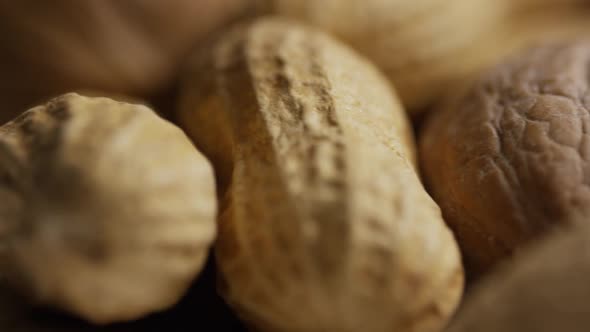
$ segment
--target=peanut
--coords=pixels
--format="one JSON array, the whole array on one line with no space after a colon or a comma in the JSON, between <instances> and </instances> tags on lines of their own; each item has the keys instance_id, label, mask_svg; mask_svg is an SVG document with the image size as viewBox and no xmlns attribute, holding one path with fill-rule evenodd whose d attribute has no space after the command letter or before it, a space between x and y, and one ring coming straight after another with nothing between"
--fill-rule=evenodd
<instances>
[{"instance_id":1,"label":"peanut","mask_svg":"<svg viewBox=\"0 0 590 332\"><path fill-rule=\"evenodd\" d=\"M0 231L0 275L7 283L25 293L35 302L61 308L96 323L130 320L171 306L180 298L202 266L215 232L216 205L212 170L207 160L197 152L181 130L161 119L146 107L116 102L105 98L88 98L69 93L28 111L0 128Z\"/></svg>"},{"instance_id":2,"label":"peanut","mask_svg":"<svg viewBox=\"0 0 590 332\"><path fill-rule=\"evenodd\" d=\"M438 331L453 311L462 291L463 273L457 248L452 235L442 221L439 209L423 189L413 166L414 144L406 116L385 78L370 64L352 50L317 30L276 18L265 18L226 32L213 47L194 59L183 88L179 111L180 122L200 149L211 159L217 174L221 202L219 222L220 232L216 248L217 263L221 276L221 289L226 299L244 319L262 331Z\"/></svg>"}]
</instances>

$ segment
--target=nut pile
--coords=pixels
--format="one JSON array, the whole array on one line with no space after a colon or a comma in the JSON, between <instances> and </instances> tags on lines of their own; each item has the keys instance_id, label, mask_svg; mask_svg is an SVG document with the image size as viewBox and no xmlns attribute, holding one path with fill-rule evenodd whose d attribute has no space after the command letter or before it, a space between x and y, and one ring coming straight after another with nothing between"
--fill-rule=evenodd
<instances>
[{"instance_id":1,"label":"nut pile","mask_svg":"<svg viewBox=\"0 0 590 332\"><path fill-rule=\"evenodd\" d=\"M0 125L0 332L85 331L131 332L156 331L366 332L590 331L590 311L584 303L590 296L590 109L590 40L583 36L590 31L590 5L582 0L451 0L387 1L238 0L231 2L232 23L206 26L210 38L194 47L189 57L179 56L188 45L175 44L173 60L157 70L168 83L141 80L134 83L154 89L174 81L165 119L152 110L154 102L121 81L93 86L60 79L46 89L32 84L31 100L63 88L94 91L91 96L64 92ZM10 106L0 118L13 116ZM133 77L157 77L147 72Z\"/></svg>"}]
</instances>

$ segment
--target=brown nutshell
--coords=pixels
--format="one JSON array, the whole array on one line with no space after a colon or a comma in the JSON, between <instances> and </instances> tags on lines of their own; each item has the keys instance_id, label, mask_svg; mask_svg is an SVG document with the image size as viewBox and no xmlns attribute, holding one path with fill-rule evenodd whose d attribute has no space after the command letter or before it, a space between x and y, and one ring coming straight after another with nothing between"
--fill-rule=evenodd
<instances>
[{"instance_id":1,"label":"brown nutshell","mask_svg":"<svg viewBox=\"0 0 590 332\"><path fill-rule=\"evenodd\" d=\"M588 215L590 203L590 166L589 113L590 99L588 78L590 54L590 43L584 40L545 45L529 50L494 68L484 75L463 94L455 98L431 118L422 135L420 155L426 179L436 201L440 204L448 224L454 229L469 265L476 270L484 270L549 229L557 226L571 223L574 215Z\"/></svg>"},{"instance_id":2,"label":"brown nutshell","mask_svg":"<svg viewBox=\"0 0 590 332\"><path fill-rule=\"evenodd\" d=\"M543 241L524 250L512 261L508 262L474 288L446 331L451 332L469 332L473 331L486 332L521 332L525 331L546 332L584 332L590 330L590 309L587 304L590 288L587 277L590 273L590 228L586 224L552 234Z\"/></svg>"}]
</instances>

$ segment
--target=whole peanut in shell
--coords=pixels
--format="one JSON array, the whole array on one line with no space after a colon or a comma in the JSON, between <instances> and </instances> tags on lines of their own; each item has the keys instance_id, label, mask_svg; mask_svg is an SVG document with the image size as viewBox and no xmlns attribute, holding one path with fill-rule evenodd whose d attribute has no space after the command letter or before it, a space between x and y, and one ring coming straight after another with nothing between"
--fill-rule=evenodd
<instances>
[{"instance_id":1,"label":"whole peanut in shell","mask_svg":"<svg viewBox=\"0 0 590 332\"><path fill-rule=\"evenodd\" d=\"M28 111L0 128L0 276L2 281L30 297L33 302L59 308L96 323L108 323L133 319L170 307L179 300L201 268L215 233L216 202L213 173L210 165L180 129L160 118L147 107L118 102L105 98L89 98L69 93Z\"/></svg>"},{"instance_id":2,"label":"whole peanut in shell","mask_svg":"<svg viewBox=\"0 0 590 332\"><path fill-rule=\"evenodd\" d=\"M350 49L317 30L276 18L267 18L226 32L213 47L195 58L184 85L179 110L180 121L200 149L213 161L222 197L216 253L223 295L245 320L264 331L438 331L453 311L462 292L463 272L454 238L441 220L440 211L422 187L413 165L414 146L406 117L385 78L369 63Z\"/></svg>"},{"instance_id":3,"label":"whole peanut in shell","mask_svg":"<svg viewBox=\"0 0 590 332\"><path fill-rule=\"evenodd\" d=\"M590 98L587 74L590 55L590 43L585 39L535 47L490 70L468 89L454 97L441 109L434 112L422 135L420 153L425 177L435 199L440 205L447 222L454 229L469 265L475 270L483 271L539 235L556 226L572 223L572 215L590 213L590 192L587 185L590 174L590 137L588 133L590 126Z\"/></svg>"}]
</instances>

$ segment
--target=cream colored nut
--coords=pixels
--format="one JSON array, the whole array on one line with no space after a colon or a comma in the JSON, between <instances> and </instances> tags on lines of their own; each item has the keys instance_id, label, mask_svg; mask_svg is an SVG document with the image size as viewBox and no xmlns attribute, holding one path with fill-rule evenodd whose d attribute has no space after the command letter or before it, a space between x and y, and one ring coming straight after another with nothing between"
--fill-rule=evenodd
<instances>
[{"instance_id":1,"label":"cream colored nut","mask_svg":"<svg viewBox=\"0 0 590 332\"><path fill-rule=\"evenodd\" d=\"M221 202L220 231L216 252L225 297L249 323L264 331L438 331L453 311L462 292L463 273L456 243L442 220L439 209L423 189L413 166L414 144L405 114L383 76L370 64L350 49L318 31L288 21L267 18L224 34L217 44L194 62L184 86L180 106L180 121L201 150L212 159L220 185Z\"/></svg>"},{"instance_id":2,"label":"cream colored nut","mask_svg":"<svg viewBox=\"0 0 590 332\"><path fill-rule=\"evenodd\" d=\"M484 68L534 41L576 33L588 30L590 13L581 0L534 0L507 0L501 1L475 0L292 0L258 0L259 12L276 14L305 21L329 32L346 42L376 64L394 84L403 103L411 113L421 112L438 99Z\"/></svg>"},{"instance_id":3,"label":"cream colored nut","mask_svg":"<svg viewBox=\"0 0 590 332\"><path fill-rule=\"evenodd\" d=\"M451 79L464 76L480 64L464 54L473 43L490 30L494 29L503 16L505 8L500 1L476 0L431 0L403 1L374 0L358 1L326 0L322 1L308 0L264 0L259 2L270 12L303 20L332 33L345 41L373 61L394 84L405 106L414 111L423 108L444 89Z\"/></svg>"},{"instance_id":4,"label":"cream colored nut","mask_svg":"<svg viewBox=\"0 0 590 332\"><path fill-rule=\"evenodd\" d=\"M0 128L0 250L0 276L12 285L30 294L34 301L61 308L96 323L130 320L171 306L181 297L202 266L215 232L216 204L212 170L207 160L199 154L182 131L159 117L147 107L122 103L104 98L88 98L73 94L68 94L32 109Z\"/></svg>"},{"instance_id":5,"label":"cream colored nut","mask_svg":"<svg viewBox=\"0 0 590 332\"><path fill-rule=\"evenodd\" d=\"M549 237L542 242L528 249L515 259L473 289L473 293L469 295L447 332L521 332L525 331L546 332L585 332L590 330L590 308L587 303L590 292L590 284L587 279L590 274L590 231L587 226L571 229Z\"/></svg>"},{"instance_id":6,"label":"cream colored nut","mask_svg":"<svg viewBox=\"0 0 590 332\"><path fill-rule=\"evenodd\" d=\"M590 192L587 186L590 169L590 142L588 138L590 97L587 73L590 56L590 44L587 40L546 45L532 49L496 67L484 75L465 92L457 96L431 118L423 131L420 153L425 176L435 199L441 206L446 220L455 231L470 267L477 271L483 271L542 233L555 226L571 223L573 214L581 213L590 214Z\"/></svg>"}]
</instances>

